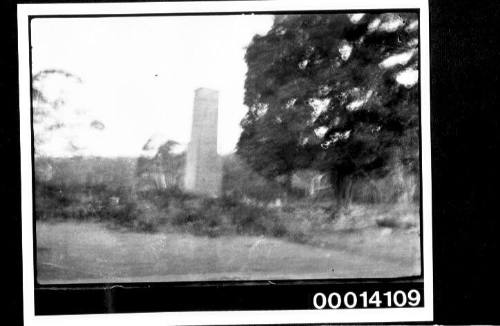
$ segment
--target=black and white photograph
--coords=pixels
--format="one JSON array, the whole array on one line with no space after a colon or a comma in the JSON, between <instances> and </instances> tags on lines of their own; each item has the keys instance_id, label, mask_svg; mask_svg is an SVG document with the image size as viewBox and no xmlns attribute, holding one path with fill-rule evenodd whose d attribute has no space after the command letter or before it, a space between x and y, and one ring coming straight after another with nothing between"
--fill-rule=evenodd
<instances>
[{"instance_id":1,"label":"black and white photograph","mask_svg":"<svg viewBox=\"0 0 500 326\"><path fill-rule=\"evenodd\" d=\"M424 252L429 240L430 221L425 180L428 168L428 113L422 80L422 13L419 6L398 8L287 10L228 10L228 2L222 9L143 11L64 11L50 10L28 16L29 48L23 48L29 57L29 87L24 96L29 118L21 122L29 131L22 149L31 178L23 177L23 184L30 184L30 216L22 216L32 239L32 275L35 289L76 288L106 284L149 284L240 284L246 282L349 282L413 282L424 285L432 276L423 272L433 252ZM357 294L357 306L347 294L343 298L322 293L314 295L310 308L337 308L342 302L348 308L384 308L419 309L424 306L424 290L409 287L391 294Z\"/></svg>"}]
</instances>

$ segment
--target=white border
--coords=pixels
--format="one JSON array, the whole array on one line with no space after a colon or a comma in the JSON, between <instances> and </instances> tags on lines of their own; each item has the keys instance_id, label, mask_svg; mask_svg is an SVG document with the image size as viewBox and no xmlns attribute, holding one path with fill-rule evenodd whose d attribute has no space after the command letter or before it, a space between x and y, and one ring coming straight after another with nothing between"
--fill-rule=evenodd
<instances>
[{"instance_id":1,"label":"white border","mask_svg":"<svg viewBox=\"0 0 500 326\"><path fill-rule=\"evenodd\" d=\"M22 233L24 319L25 325L115 325L175 325L309 323L403 322L433 321L433 295L431 173L429 49L429 27L428 4L426 0L341 0L337 1L319 0L300 1L294 0L273 0L267 1L179 2L162 3L62 4L18 4L18 33L20 113L20 125L22 200ZM422 154L423 224L421 229L423 233L424 281L424 294L425 306L421 308L407 308L319 310L261 311L193 312L174 312L127 314L112 314L49 316L34 316L33 228L31 144L30 105L30 87L28 15L130 14L215 12L248 11L325 10L390 9L420 8L420 62Z\"/></svg>"}]
</instances>

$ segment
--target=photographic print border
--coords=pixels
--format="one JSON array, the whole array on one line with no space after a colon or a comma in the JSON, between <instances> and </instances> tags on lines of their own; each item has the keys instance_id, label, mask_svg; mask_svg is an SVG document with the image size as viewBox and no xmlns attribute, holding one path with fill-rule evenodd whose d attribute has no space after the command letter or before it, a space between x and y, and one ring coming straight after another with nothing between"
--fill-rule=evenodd
<instances>
[{"instance_id":1,"label":"photographic print border","mask_svg":"<svg viewBox=\"0 0 500 326\"><path fill-rule=\"evenodd\" d=\"M217 2L121 3L18 5L20 109L21 137L23 272L25 321L35 324L59 324L98 321L108 322L112 319L129 325L145 321L161 324L245 324L294 323L424 321L432 320L433 308L430 149L429 56L428 8L426 1L378 1L376 5L367 1L313 1L306 3L302 1L225 1ZM34 18L57 17L163 16L174 15L214 15L257 14L338 12L365 12L369 11L415 11L419 13L420 44L419 48L420 126L420 165L421 169L420 206L421 276L416 277L389 279L355 279L268 281L233 281L199 282L96 284L58 285L42 286L36 283L36 243L34 231L33 196L33 147L31 91L30 21ZM309 308L303 304L304 300L319 289L326 292L332 289L378 289L383 290L404 288L417 284L422 284L425 306L417 308L390 308L315 310L309 302ZM255 302L267 303L267 308L240 300L245 307L234 305L234 295L254 298ZM203 291L207 298L222 297L221 306L207 305L208 301L192 299ZM163 305L153 305L166 293L177 299L165 300ZM150 295L153 301L146 300L134 308L133 301L139 301L141 291L144 299ZM180 297L187 306L181 307L174 304ZM68 303L80 307L75 310L70 310ZM283 304L291 297L296 297L287 304ZM225 311L224 305L232 307ZM129 314L133 312L144 312L141 314Z\"/></svg>"}]
</instances>

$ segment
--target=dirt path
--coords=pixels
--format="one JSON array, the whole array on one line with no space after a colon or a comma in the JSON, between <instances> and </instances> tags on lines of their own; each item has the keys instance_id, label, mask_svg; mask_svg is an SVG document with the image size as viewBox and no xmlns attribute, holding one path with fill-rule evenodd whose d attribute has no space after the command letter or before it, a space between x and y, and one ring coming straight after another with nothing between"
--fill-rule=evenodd
<instances>
[{"instance_id":1,"label":"dirt path","mask_svg":"<svg viewBox=\"0 0 500 326\"><path fill-rule=\"evenodd\" d=\"M54 224L37 222L37 257L38 281L43 284L55 283L132 282L220 280L254 280L328 278L395 277L419 274L419 258L414 245L402 247L395 251L394 241L402 237L389 234L385 236L384 241L378 241L377 253L362 248L374 247L358 234L349 237L354 239L352 247L328 248L293 243L279 239L245 236L226 236L215 238L195 236L188 234L162 233L150 234L109 230L100 224L68 222ZM349 244L348 238L344 235L344 244ZM386 247L388 254L383 254ZM399 241L403 244L409 241Z\"/></svg>"}]
</instances>

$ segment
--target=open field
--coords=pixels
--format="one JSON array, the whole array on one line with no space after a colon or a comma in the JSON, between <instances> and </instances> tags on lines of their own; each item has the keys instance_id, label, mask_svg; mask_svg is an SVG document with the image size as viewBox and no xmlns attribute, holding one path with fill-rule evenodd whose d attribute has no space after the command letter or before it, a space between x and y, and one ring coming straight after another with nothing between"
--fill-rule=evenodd
<instances>
[{"instance_id":1,"label":"open field","mask_svg":"<svg viewBox=\"0 0 500 326\"><path fill-rule=\"evenodd\" d=\"M37 279L41 284L68 283L148 282L224 280L252 280L338 278L393 277L420 275L419 233L415 228L403 229L371 226L355 229L344 228L315 235L310 244L301 244L271 237L234 235L210 237L175 232L165 229L153 234L119 230L112 230L97 222L36 222L37 249Z\"/></svg>"}]
</instances>

